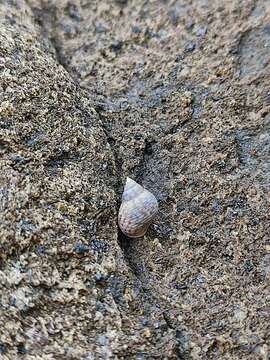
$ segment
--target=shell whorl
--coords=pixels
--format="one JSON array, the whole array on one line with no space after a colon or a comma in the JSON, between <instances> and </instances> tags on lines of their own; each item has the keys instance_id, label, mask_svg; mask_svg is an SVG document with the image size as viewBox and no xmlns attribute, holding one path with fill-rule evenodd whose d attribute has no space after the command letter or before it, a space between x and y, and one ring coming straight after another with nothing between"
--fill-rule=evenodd
<instances>
[{"instance_id":1,"label":"shell whorl","mask_svg":"<svg viewBox=\"0 0 270 360\"><path fill-rule=\"evenodd\" d=\"M119 212L118 219L118 223L121 230L126 236L133 238L142 237L146 232L152 220L156 214L158 210L158 203L154 195L133 180L129 178L127 178L122 197L122 201Z\"/></svg>"}]
</instances>

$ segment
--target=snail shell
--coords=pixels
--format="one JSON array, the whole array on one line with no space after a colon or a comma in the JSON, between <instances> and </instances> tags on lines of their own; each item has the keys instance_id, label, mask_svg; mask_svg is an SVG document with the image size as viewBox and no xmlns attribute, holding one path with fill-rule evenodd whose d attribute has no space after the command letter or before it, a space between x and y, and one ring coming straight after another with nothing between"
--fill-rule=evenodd
<instances>
[{"instance_id":1,"label":"snail shell","mask_svg":"<svg viewBox=\"0 0 270 360\"><path fill-rule=\"evenodd\" d=\"M142 237L146 232L152 220L156 214L158 210L158 204L157 200L153 194L131 179L127 177L122 197L122 201L119 212L118 219L118 223L121 230L125 235L131 238L135 238Z\"/></svg>"}]
</instances>

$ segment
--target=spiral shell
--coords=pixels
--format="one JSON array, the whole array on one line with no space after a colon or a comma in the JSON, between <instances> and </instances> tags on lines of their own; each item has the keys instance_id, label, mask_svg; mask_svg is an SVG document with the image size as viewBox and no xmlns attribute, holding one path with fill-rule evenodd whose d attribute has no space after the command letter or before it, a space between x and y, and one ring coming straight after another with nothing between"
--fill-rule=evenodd
<instances>
[{"instance_id":1,"label":"spiral shell","mask_svg":"<svg viewBox=\"0 0 270 360\"><path fill-rule=\"evenodd\" d=\"M119 212L118 219L118 223L121 230L125 235L131 238L135 238L142 237L146 232L152 220L156 214L158 210L158 202L153 194L131 179L127 177L122 197L122 201Z\"/></svg>"}]
</instances>

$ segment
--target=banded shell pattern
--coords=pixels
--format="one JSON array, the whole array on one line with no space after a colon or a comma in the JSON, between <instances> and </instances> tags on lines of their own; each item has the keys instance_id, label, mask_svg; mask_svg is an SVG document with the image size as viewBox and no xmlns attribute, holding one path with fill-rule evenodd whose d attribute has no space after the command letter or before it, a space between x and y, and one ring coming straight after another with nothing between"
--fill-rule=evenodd
<instances>
[{"instance_id":1,"label":"banded shell pattern","mask_svg":"<svg viewBox=\"0 0 270 360\"><path fill-rule=\"evenodd\" d=\"M125 235L131 238L135 238L142 237L146 232L149 226L152 221L158 210L158 204L157 200L153 194L144 188L136 182L128 177L127 178L122 197L122 201L119 212L118 219L118 223L121 230Z\"/></svg>"}]
</instances>

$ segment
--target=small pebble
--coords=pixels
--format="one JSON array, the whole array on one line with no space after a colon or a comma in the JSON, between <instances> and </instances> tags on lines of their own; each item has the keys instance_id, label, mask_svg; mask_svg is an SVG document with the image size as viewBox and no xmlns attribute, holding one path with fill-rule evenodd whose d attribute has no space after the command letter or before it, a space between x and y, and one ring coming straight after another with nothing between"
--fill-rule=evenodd
<instances>
[{"instance_id":1,"label":"small pebble","mask_svg":"<svg viewBox=\"0 0 270 360\"><path fill-rule=\"evenodd\" d=\"M133 33L137 34L141 33L141 29L137 26L132 26L131 30L132 30Z\"/></svg>"},{"instance_id":2,"label":"small pebble","mask_svg":"<svg viewBox=\"0 0 270 360\"><path fill-rule=\"evenodd\" d=\"M108 341L106 336L104 335L99 335L97 339L98 343L103 346L107 344Z\"/></svg>"},{"instance_id":3,"label":"small pebble","mask_svg":"<svg viewBox=\"0 0 270 360\"><path fill-rule=\"evenodd\" d=\"M213 95L212 94L211 99L216 102L223 99L222 98L221 96L217 96Z\"/></svg>"},{"instance_id":4,"label":"small pebble","mask_svg":"<svg viewBox=\"0 0 270 360\"><path fill-rule=\"evenodd\" d=\"M176 288L174 289L181 290L185 290L189 287L184 283L177 283L174 287Z\"/></svg>"},{"instance_id":5,"label":"small pebble","mask_svg":"<svg viewBox=\"0 0 270 360\"><path fill-rule=\"evenodd\" d=\"M44 252L45 250L43 245L37 245L36 247L36 251L38 255L40 255L44 254Z\"/></svg>"},{"instance_id":6,"label":"small pebble","mask_svg":"<svg viewBox=\"0 0 270 360\"><path fill-rule=\"evenodd\" d=\"M156 329L160 328L160 322L158 319L156 322L155 320L154 327Z\"/></svg>"},{"instance_id":7,"label":"small pebble","mask_svg":"<svg viewBox=\"0 0 270 360\"><path fill-rule=\"evenodd\" d=\"M201 37L199 36L204 36L207 32L207 27L205 26L200 26L196 31L196 36Z\"/></svg>"},{"instance_id":8,"label":"small pebble","mask_svg":"<svg viewBox=\"0 0 270 360\"><path fill-rule=\"evenodd\" d=\"M245 260L244 264L244 268L246 272L251 272L254 268L254 264L253 266L252 260L248 259L246 260Z\"/></svg>"},{"instance_id":9,"label":"small pebble","mask_svg":"<svg viewBox=\"0 0 270 360\"><path fill-rule=\"evenodd\" d=\"M175 58L175 62L179 62L183 60L183 55L181 54L177 54Z\"/></svg>"},{"instance_id":10,"label":"small pebble","mask_svg":"<svg viewBox=\"0 0 270 360\"><path fill-rule=\"evenodd\" d=\"M193 28L194 24L194 20L190 18L190 19L187 20L186 25L187 30L191 30Z\"/></svg>"},{"instance_id":11,"label":"small pebble","mask_svg":"<svg viewBox=\"0 0 270 360\"><path fill-rule=\"evenodd\" d=\"M11 156L11 158L14 164L16 164L24 162L25 159L19 155L13 155L15 156Z\"/></svg>"},{"instance_id":12,"label":"small pebble","mask_svg":"<svg viewBox=\"0 0 270 360\"><path fill-rule=\"evenodd\" d=\"M74 251L79 254L83 254L89 251L89 247L86 245L80 242L76 242L74 246Z\"/></svg>"},{"instance_id":13,"label":"small pebble","mask_svg":"<svg viewBox=\"0 0 270 360\"><path fill-rule=\"evenodd\" d=\"M190 52L194 51L195 47L196 49L196 44L194 42L190 42L186 44L185 47L185 52Z\"/></svg>"},{"instance_id":14,"label":"small pebble","mask_svg":"<svg viewBox=\"0 0 270 360\"><path fill-rule=\"evenodd\" d=\"M147 326L149 322L147 319L143 319L142 321L142 325L145 326Z\"/></svg>"},{"instance_id":15,"label":"small pebble","mask_svg":"<svg viewBox=\"0 0 270 360\"><path fill-rule=\"evenodd\" d=\"M108 245L107 244L104 240L99 239L95 239L93 240L89 243L89 247L95 251L95 252L100 253L104 252L108 249Z\"/></svg>"},{"instance_id":16,"label":"small pebble","mask_svg":"<svg viewBox=\"0 0 270 360\"><path fill-rule=\"evenodd\" d=\"M99 274L95 274L94 278L96 283L99 284L105 284L108 279L108 276L107 275Z\"/></svg>"},{"instance_id":17,"label":"small pebble","mask_svg":"<svg viewBox=\"0 0 270 360\"><path fill-rule=\"evenodd\" d=\"M121 41L117 41L117 42L110 45L110 49L115 52L119 52L122 48L123 46L123 42Z\"/></svg>"},{"instance_id":18,"label":"small pebble","mask_svg":"<svg viewBox=\"0 0 270 360\"><path fill-rule=\"evenodd\" d=\"M80 16L78 7L74 4L68 3L67 7L66 8L67 11L69 16L73 19L79 21L81 20L81 16Z\"/></svg>"}]
</instances>

